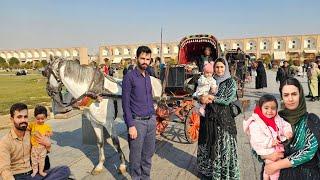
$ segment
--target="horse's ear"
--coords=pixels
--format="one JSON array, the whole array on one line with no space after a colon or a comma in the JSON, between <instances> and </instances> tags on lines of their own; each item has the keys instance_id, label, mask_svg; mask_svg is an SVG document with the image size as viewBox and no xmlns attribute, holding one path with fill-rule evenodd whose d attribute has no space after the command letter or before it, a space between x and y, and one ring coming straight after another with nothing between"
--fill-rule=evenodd
<instances>
[{"instance_id":1,"label":"horse's ear","mask_svg":"<svg viewBox=\"0 0 320 180\"><path fill-rule=\"evenodd\" d=\"M51 63L54 59L53 55L51 54L50 53L49 63Z\"/></svg>"}]
</instances>

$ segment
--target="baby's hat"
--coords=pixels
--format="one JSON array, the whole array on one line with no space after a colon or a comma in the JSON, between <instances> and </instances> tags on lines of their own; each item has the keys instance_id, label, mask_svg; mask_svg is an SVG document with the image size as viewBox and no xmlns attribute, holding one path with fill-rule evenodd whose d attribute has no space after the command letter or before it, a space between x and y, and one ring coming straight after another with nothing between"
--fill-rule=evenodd
<instances>
[{"instance_id":1,"label":"baby's hat","mask_svg":"<svg viewBox=\"0 0 320 180\"><path fill-rule=\"evenodd\" d=\"M213 73L213 65L214 65L212 61L211 63L209 63L205 64L205 65L203 69L204 72Z\"/></svg>"}]
</instances>

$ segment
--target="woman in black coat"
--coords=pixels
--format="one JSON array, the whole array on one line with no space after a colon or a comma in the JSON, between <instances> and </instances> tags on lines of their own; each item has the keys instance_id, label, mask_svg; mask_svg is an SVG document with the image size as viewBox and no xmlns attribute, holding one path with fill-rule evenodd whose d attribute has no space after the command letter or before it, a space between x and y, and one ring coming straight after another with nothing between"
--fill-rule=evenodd
<instances>
[{"instance_id":1,"label":"woman in black coat","mask_svg":"<svg viewBox=\"0 0 320 180\"><path fill-rule=\"evenodd\" d=\"M262 61L258 61L258 65L256 70L257 74L255 84L256 82L256 89L259 89L267 87L267 78L265 69Z\"/></svg>"}]
</instances>

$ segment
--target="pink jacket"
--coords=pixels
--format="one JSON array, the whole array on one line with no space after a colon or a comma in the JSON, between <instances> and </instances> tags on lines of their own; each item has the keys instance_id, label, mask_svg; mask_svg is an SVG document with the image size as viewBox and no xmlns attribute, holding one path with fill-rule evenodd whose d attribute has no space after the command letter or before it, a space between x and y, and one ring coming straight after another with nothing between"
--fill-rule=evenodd
<instances>
[{"instance_id":1,"label":"pink jacket","mask_svg":"<svg viewBox=\"0 0 320 180\"><path fill-rule=\"evenodd\" d=\"M268 155L274 152L275 152L275 147L272 147L273 138L274 139L276 139L278 135L283 136L285 132L292 132L292 130L291 125L278 115L275 118L275 122L279 130L277 134L277 132L273 130L273 128L267 126L264 122L259 116L258 114L254 113L253 113L251 117L247 120L243 120L243 128L245 133L250 136L250 141L251 147L255 150L258 155Z\"/></svg>"}]
</instances>

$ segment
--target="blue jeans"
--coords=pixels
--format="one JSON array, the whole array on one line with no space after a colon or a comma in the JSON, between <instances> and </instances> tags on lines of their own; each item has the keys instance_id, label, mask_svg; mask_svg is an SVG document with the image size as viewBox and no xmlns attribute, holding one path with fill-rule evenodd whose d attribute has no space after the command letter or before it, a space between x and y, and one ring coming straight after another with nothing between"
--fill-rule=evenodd
<instances>
[{"instance_id":1,"label":"blue jeans","mask_svg":"<svg viewBox=\"0 0 320 180\"><path fill-rule=\"evenodd\" d=\"M150 178L151 164L151 160L153 155L155 151L156 133L156 118L157 117L153 116L148 120L136 120L134 121L137 131L138 135L136 139L132 139L128 137L130 152L129 156L130 166L130 174L132 178L132 180L149 180Z\"/></svg>"},{"instance_id":2,"label":"blue jeans","mask_svg":"<svg viewBox=\"0 0 320 180\"><path fill-rule=\"evenodd\" d=\"M27 175L14 175L15 180L43 180L41 179L50 180L67 180L70 175L70 171L69 167L65 166L57 166L57 167L50 169L46 171L47 175L44 177L43 177L38 174L35 177L31 177L31 174Z\"/></svg>"}]
</instances>

